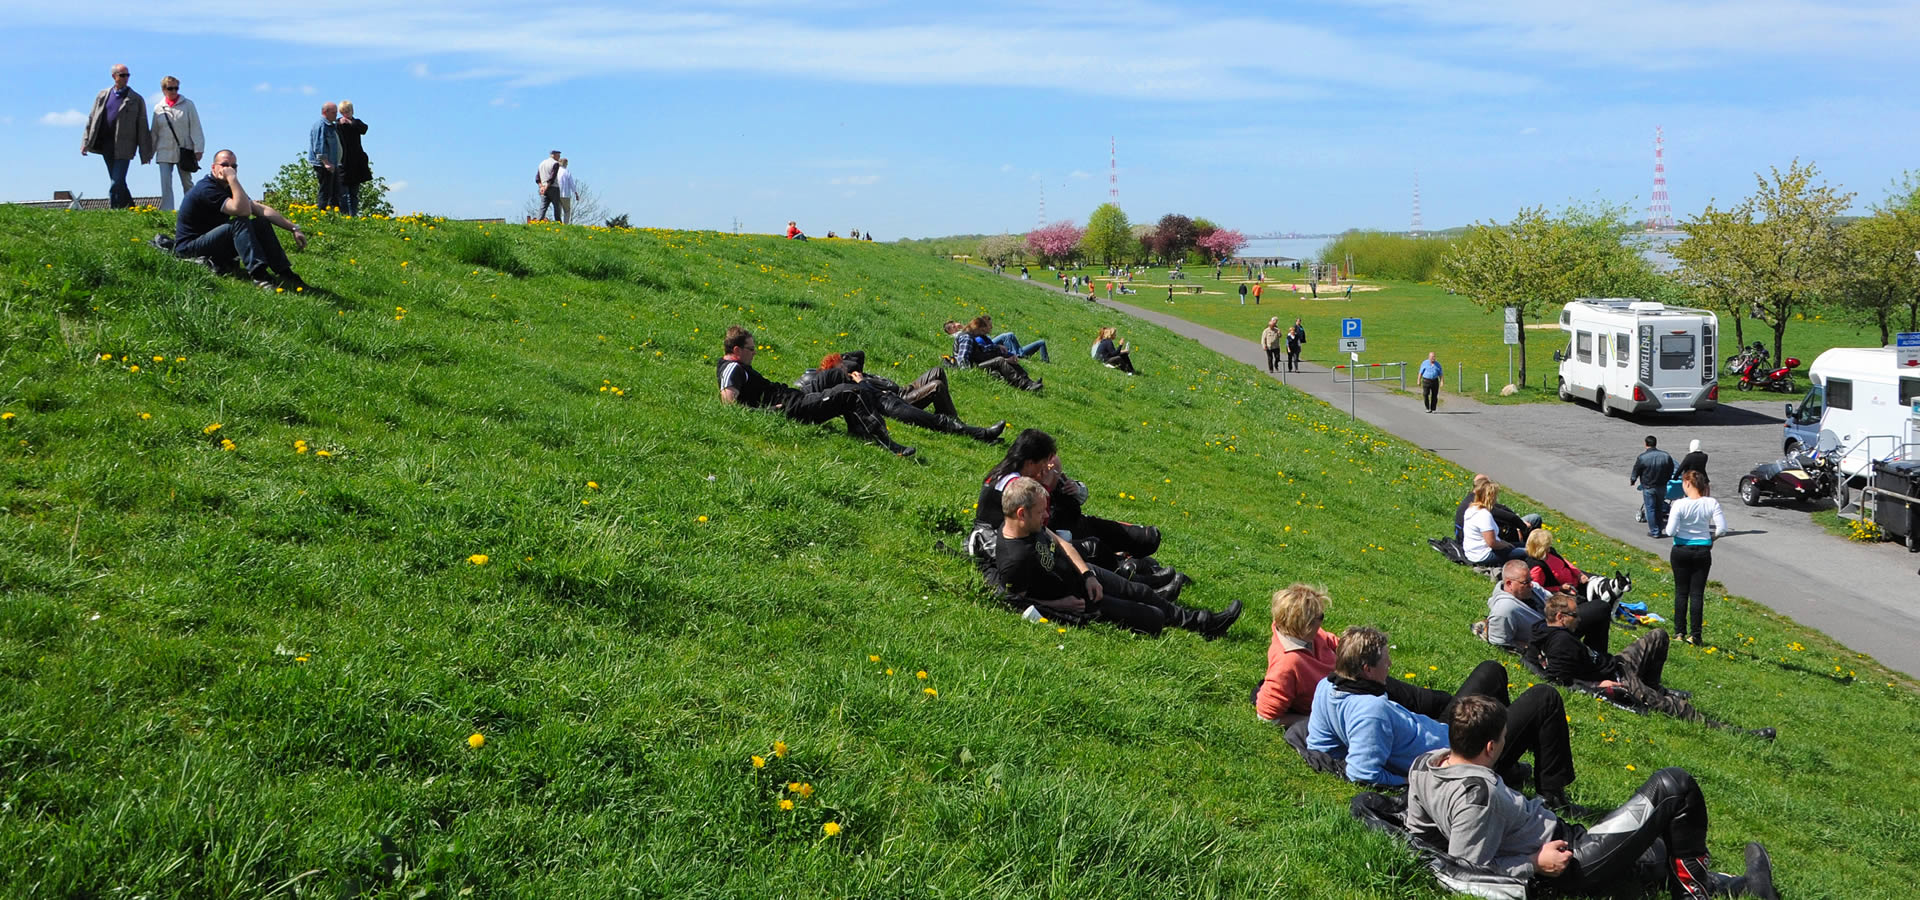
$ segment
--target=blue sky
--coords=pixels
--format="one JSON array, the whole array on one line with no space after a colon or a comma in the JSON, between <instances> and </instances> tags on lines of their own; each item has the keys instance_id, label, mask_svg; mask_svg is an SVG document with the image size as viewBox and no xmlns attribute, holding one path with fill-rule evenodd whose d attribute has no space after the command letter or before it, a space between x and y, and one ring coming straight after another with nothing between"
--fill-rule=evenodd
<instances>
[{"instance_id":1,"label":"blue sky","mask_svg":"<svg viewBox=\"0 0 1920 900\"><path fill-rule=\"evenodd\" d=\"M1679 218L1750 192L1755 172L1804 158L1870 205L1904 169L1920 168L1920 117L1911 98L1920 68L1920 3L1797 0L1354 0L1344 3L977 2L953 4L706 0L696 3L507 4L490 0L236 4L181 0L147 8L92 0L23 4L5 0L0 66L17 99L0 116L0 199L45 199L54 188L105 194L103 166L79 155L80 118L116 61L130 65L135 88L156 102L160 77L173 73L200 109L212 144L236 149L254 186L300 151L322 100L352 98L371 130L365 142L376 171L398 186L394 205L452 216L519 216L545 150L564 149L577 176L637 224L772 232L794 218L813 234L862 228L881 238L1030 229L1044 191L1048 219L1083 218L1108 195L1109 138L1118 139L1121 204L1136 222L1179 211L1254 232L1407 227L1416 172L1429 228L1506 218L1523 205L1597 199L1645 207L1651 188L1653 127L1665 126L1671 200ZM135 168L136 194L157 193L157 170Z\"/></svg>"}]
</instances>

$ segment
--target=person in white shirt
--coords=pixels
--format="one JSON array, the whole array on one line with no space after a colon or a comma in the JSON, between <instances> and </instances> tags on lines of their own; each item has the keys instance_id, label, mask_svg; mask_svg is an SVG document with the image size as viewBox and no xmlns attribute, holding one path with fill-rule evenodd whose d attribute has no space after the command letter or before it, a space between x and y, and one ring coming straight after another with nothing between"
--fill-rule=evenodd
<instances>
[{"instance_id":1,"label":"person in white shirt","mask_svg":"<svg viewBox=\"0 0 1920 900\"><path fill-rule=\"evenodd\" d=\"M575 196L575 182L568 167L569 159L561 158L556 173L556 185L559 191L558 212L559 222L570 224L574 222L573 209L573 200Z\"/></svg>"},{"instance_id":2,"label":"person in white shirt","mask_svg":"<svg viewBox=\"0 0 1920 900\"><path fill-rule=\"evenodd\" d=\"M1728 526L1721 506L1710 494L1710 485L1703 470L1689 470L1681 476L1686 497L1671 504L1666 529L1673 541L1670 559L1675 581L1673 634L1695 645L1702 644L1704 590L1712 564L1711 551L1714 540L1728 532Z\"/></svg>"},{"instance_id":3,"label":"person in white shirt","mask_svg":"<svg viewBox=\"0 0 1920 900\"><path fill-rule=\"evenodd\" d=\"M1482 566L1512 560L1526 560L1526 552L1524 546L1517 546L1500 538L1492 509L1497 504L1500 489L1496 483L1489 481L1475 487L1472 501L1467 508L1463 517L1461 546L1464 557L1473 565Z\"/></svg>"}]
</instances>

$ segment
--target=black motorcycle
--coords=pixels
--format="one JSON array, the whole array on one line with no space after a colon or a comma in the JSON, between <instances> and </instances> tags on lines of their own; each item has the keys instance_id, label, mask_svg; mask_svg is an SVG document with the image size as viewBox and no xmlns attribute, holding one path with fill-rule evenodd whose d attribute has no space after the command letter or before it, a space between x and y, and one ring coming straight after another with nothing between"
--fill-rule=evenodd
<instances>
[{"instance_id":1,"label":"black motorcycle","mask_svg":"<svg viewBox=\"0 0 1920 900\"><path fill-rule=\"evenodd\" d=\"M1837 485L1837 457L1832 451L1797 449L1782 459L1757 466L1739 481L1738 492L1743 504L1757 506L1771 499L1810 502L1833 496Z\"/></svg>"}]
</instances>

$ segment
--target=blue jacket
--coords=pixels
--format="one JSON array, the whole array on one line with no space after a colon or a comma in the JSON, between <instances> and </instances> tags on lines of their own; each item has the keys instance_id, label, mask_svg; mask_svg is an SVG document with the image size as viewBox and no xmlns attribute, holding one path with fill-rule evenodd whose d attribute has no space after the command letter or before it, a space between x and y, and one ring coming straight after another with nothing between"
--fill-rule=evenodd
<instances>
[{"instance_id":1,"label":"blue jacket","mask_svg":"<svg viewBox=\"0 0 1920 900\"><path fill-rule=\"evenodd\" d=\"M341 146L337 132L333 124L324 120L317 120L310 130L308 160L310 165L318 166L324 160L337 166L341 159Z\"/></svg>"},{"instance_id":2,"label":"blue jacket","mask_svg":"<svg viewBox=\"0 0 1920 900\"><path fill-rule=\"evenodd\" d=\"M1446 727L1436 721L1403 708L1383 694L1350 693L1336 690L1330 677L1318 682L1310 710L1307 741L1309 749L1337 757L1345 756L1346 774L1350 781L1391 786L1405 785L1411 763L1421 754L1448 746Z\"/></svg>"}]
</instances>

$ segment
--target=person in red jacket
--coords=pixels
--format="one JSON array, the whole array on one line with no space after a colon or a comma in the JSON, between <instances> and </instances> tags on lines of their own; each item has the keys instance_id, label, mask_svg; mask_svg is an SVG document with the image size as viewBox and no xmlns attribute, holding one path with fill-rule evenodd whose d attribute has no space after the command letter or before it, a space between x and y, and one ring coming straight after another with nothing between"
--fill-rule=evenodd
<instances>
[{"instance_id":1,"label":"person in red jacket","mask_svg":"<svg viewBox=\"0 0 1920 900\"><path fill-rule=\"evenodd\" d=\"M786 237L791 240L808 240L807 236L798 229L796 221L789 221L786 231Z\"/></svg>"}]
</instances>

